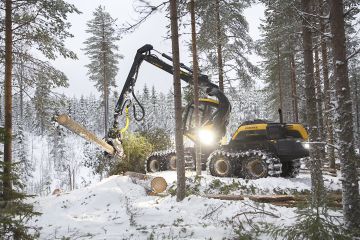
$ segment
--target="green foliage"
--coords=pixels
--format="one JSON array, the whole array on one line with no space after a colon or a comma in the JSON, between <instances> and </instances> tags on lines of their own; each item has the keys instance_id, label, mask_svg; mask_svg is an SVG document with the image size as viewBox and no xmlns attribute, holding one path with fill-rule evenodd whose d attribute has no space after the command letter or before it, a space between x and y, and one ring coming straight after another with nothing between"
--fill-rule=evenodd
<instances>
[{"instance_id":1,"label":"green foliage","mask_svg":"<svg viewBox=\"0 0 360 240\"><path fill-rule=\"evenodd\" d=\"M68 30L71 26L70 22L66 21L69 14L75 13L79 14L80 12L74 5L62 0L53 1L53 0L21 0L17 1L12 1L13 9L12 18L13 16L13 46L16 50L17 55L24 52L18 49L25 46L37 49L40 52L48 59L56 59L58 53L65 58L76 58L75 53L67 49L64 43L66 39L73 36ZM3 5L5 1L1 1L0 5ZM5 6L1 6L3 10Z\"/></svg>"},{"instance_id":2,"label":"green foliage","mask_svg":"<svg viewBox=\"0 0 360 240\"><path fill-rule=\"evenodd\" d=\"M227 0L219 1L220 23L220 40L217 36L216 5L216 0L209 0L207 1L196 1L196 12L198 25L199 25L197 37L198 50L200 55L202 54L207 58L206 67L217 71L217 44L221 42L222 48L222 60L225 66L224 70L225 76L232 80L237 80L248 86L251 86L253 76L258 74L258 68L249 61L244 53L250 53L253 48L253 42L248 33L248 23L242 11L252 3L248 0L243 1L231 0ZM187 9L182 9L183 12L188 11Z\"/></svg>"},{"instance_id":3,"label":"green foliage","mask_svg":"<svg viewBox=\"0 0 360 240\"><path fill-rule=\"evenodd\" d=\"M171 147L171 141L170 136L164 129L158 128L154 128L153 130L145 131L140 131L139 134L147 139L148 142L152 144L152 147L153 151L158 151L167 149Z\"/></svg>"},{"instance_id":4,"label":"green foliage","mask_svg":"<svg viewBox=\"0 0 360 240\"><path fill-rule=\"evenodd\" d=\"M296 222L291 226L285 226L285 225L273 227L269 229L269 233L272 238L277 239L295 240L299 239L318 240L318 239L325 240L348 240L353 239L349 233L339 220L340 216L331 216L328 212L326 208L312 208L308 207L310 208L298 209L297 212Z\"/></svg>"},{"instance_id":5,"label":"green foliage","mask_svg":"<svg viewBox=\"0 0 360 240\"><path fill-rule=\"evenodd\" d=\"M4 143L5 135L4 127L0 127L0 142L3 143Z\"/></svg>"},{"instance_id":6,"label":"green foliage","mask_svg":"<svg viewBox=\"0 0 360 240\"><path fill-rule=\"evenodd\" d=\"M265 210L265 204L261 204L255 202L251 203L243 203L244 205L240 211L235 213L235 215L229 218L222 223L227 226L231 226L233 230L235 236L233 239L249 240L258 239L274 239L272 238L262 238L263 236L268 235L268 231L275 225L271 222L276 222L279 217L277 214L276 209L272 208L269 210ZM267 220L264 220L266 216ZM271 218L269 223L269 218Z\"/></svg>"},{"instance_id":7,"label":"green foliage","mask_svg":"<svg viewBox=\"0 0 360 240\"><path fill-rule=\"evenodd\" d=\"M292 106L291 83L292 68L290 64L292 57L296 65L294 69L296 72L296 80L301 86L302 78L302 73L301 64L297 64L302 56L299 54L302 44L298 35L301 30L301 23L298 12L296 8L300 9L299 1L291 0L285 2L277 0L269 2L265 0L260 0L265 6L265 18L260 27L262 34L262 39L258 40L257 47L258 52L263 58L262 67L262 77L265 81L266 85L264 89L264 94L266 94L268 111L272 114L272 119L277 119L277 110L280 105L280 97L279 90L281 86L283 101L282 103L283 113L292 112L293 110ZM297 94L301 95L304 89L298 88ZM288 121L286 114L284 121ZM280 86L279 77L282 81Z\"/></svg>"},{"instance_id":8,"label":"green foliage","mask_svg":"<svg viewBox=\"0 0 360 240\"><path fill-rule=\"evenodd\" d=\"M34 217L35 217L41 214L35 211L32 204L24 201L31 196L25 194L21 191L24 187L23 183L19 179L18 175L16 174L17 166L14 164L11 165L11 169L12 169L10 177L13 185L11 190L5 193L3 187L2 183L4 178L6 177L1 170L5 166L1 155L0 164L0 232L1 239L16 239L29 240L38 238L38 233L36 228L27 225L28 221Z\"/></svg>"},{"instance_id":9,"label":"green foliage","mask_svg":"<svg viewBox=\"0 0 360 240\"><path fill-rule=\"evenodd\" d=\"M115 162L113 168L110 168L110 175L123 173L127 171L132 171L136 172L145 173L144 165L147 157L153 150L153 147L147 138L137 133L131 134L133 133L127 133L122 140L124 152L126 156L124 159Z\"/></svg>"}]
</instances>

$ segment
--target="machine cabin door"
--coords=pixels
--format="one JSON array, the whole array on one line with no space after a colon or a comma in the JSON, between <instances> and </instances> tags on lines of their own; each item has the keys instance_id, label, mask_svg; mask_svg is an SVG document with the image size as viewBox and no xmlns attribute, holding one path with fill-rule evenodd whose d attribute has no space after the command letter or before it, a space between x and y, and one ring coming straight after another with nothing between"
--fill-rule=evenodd
<instances>
[{"instance_id":1,"label":"machine cabin door","mask_svg":"<svg viewBox=\"0 0 360 240\"><path fill-rule=\"evenodd\" d=\"M216 140L218 143L223 136L223 134L219 134L225 127L226 123L220 124L222 126L214 126L213 121L212 121L218 110L219 104L216 100L210 99L199 99L199 114L201 126L202 129L208 129L209 131L213 131L216 136ZM196 129L195 122L195 116L194 103L191 103L184 109L183 116L184 135L191 139L192 141L197 142L197 133L198 129Z\"/></svg>"}]
</instances>

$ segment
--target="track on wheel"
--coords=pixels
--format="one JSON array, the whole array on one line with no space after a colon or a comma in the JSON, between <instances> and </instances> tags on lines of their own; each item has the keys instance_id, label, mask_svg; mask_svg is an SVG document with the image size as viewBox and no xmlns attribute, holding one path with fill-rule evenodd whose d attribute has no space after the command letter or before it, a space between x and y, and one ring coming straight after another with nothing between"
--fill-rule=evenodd
<instances>
[{"instance_id":1,"label":"track on wheel","mask_svg":"<svg viewBox=\"0 0 360 240\"><path fill-rule=\"evenodd\" d=\"M151 153L148 157L145 162L145 170L147 173L149 172L170 171L175 171L176 169L176 153L174 149L167 149L169 150L158 151ZM188 169L193 169L195 168L194 161L194 152L193 148L186 148L185 150L184 148L184 153L185 167Z\"/></svg>"},{"instance_id":2,"label":"track on wheel","mask_svg":"<svg viewBox=\"0 0 360 240\"><path fill-rule=\"evenodd\" d=\"M251 150L239 152L233 152L228 150L220 149L210 154L208 158L207 165L208 174L215 176L222 177L240 177L250 179L254 179L266 177L270 176L273 177L279 177L282 171L282 165L279 158L265 151L257 150Z\"/></svg>"}]
</instances>

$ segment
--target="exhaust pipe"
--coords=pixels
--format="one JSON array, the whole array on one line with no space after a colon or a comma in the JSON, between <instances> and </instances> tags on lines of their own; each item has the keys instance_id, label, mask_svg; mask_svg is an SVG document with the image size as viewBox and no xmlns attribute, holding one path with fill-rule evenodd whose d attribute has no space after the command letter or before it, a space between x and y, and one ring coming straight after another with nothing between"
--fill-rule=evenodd
<instances>
[{"instance_id":1,"label":"exhaust pipe","mask_svg":"<svg viewBox=\"0 0 360 240\"><path fill-rule=\"evenodd\" d=\"M279 121L282 125L283 123L283 118L282 109L280 108L278 109L279 117Z\"/></svg>"}]
</instances>

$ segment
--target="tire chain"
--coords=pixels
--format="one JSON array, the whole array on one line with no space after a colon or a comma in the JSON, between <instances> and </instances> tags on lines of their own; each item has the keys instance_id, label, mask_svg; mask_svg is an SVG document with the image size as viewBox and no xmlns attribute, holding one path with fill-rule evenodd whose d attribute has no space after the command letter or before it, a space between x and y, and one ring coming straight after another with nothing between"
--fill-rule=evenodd
<instances>
[{"instance_id":1,"label":"tire chain","mask_svg":"<svg viewBox=\"0 0 360 240\"><path fill-rule=\"evenodd\" d=\"M232 162L239 161L239 159L243 158L248 156L255 155L261 156L265 161L267 165L268 170L268 175L272 177L279 177L282 172L282 165L279 159L280 158L275 157L268 153L260 150L249 150L241 152L231 152L227 150L223 149L218 149L211 153L207 160L206 167L208 175L211 175L210 171L210 167L209 165L213 157L218 156L223 156L230 157L230 161Z\"/></svg>"},{"instance_id":2,"label":"tire chain","mask_svg":"<svg viewBox=\"0 0 360 240\"><path fill-rule=\"evenodd\" d=\"M169 149L153 152L146 158L145 165L144 164L145 172L147 173L149 172L147 166L149 158L150 159L155 156L156 157L157 157L163 161L165 160L168 155L172 154L176 154L176 150L172 148L170 149ZM184 149L184 157L186 169L190 169L195 168L191 153L189 150L190 149Z\"/></svg>"}]
</instances>

